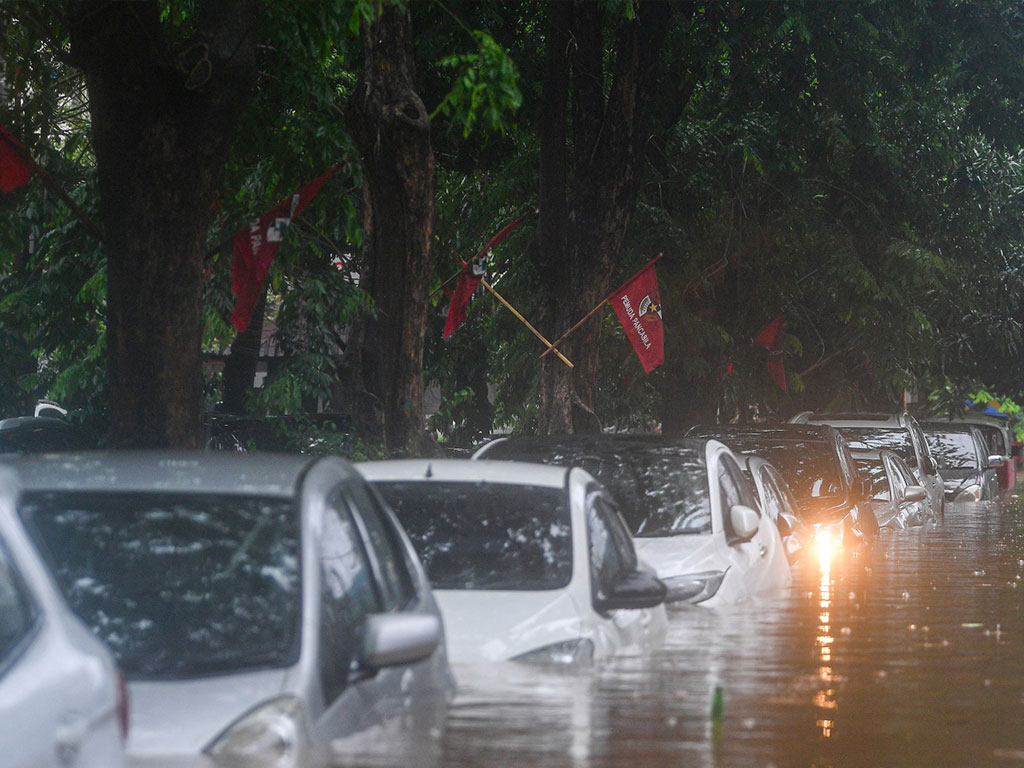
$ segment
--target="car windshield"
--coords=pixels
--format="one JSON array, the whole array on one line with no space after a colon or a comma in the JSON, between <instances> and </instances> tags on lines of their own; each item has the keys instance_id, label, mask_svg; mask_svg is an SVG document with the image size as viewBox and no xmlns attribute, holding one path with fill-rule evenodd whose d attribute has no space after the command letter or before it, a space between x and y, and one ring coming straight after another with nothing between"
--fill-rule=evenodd
<instances>
[{"instance_id":1,"label":"car windshield","mask_svg":"<svg viewBox=\"0 0 1024 768\"><path fill-rule=\"evenodd\" d=\"M169 679L230 673L248 669L286 666L297 659L301 604L299 512L291 499L219 495L136 493L35 492L23 494L19 511L72 610L110 647L128 678Z\"/></svg>"},{"instance_id":2,"label":"car windshield","mask_svg":"<svg viewBox=\"0 0 1024 768\"><path fill-rule=\"evenodd\" d=\"M551 464L580 467L589 473L609 491L618 504L623 518L635 536L646 537L712 533L712 526L706 465L702 450L691 447L667 445L629 445L610 449L593 446L551 446L543 448L509 442L495 444L484 458L536 461Z\"/></svg>"},{"instance_id":3,"label":"car windshield","mask_svg":"<svg viewBox=\"0 0 1024 768\"><path fill-rule=\"evenodd\" d=\"M567 493L564 488L475 482L382 481L374 483L396 513L411 539L423 563L432 586L437 589L476 590L550 590L565 587L572 577L572 532Z\"/></svg>"},{"instance_id":4,"label":"car windshield","mask_svg":"<svg viewBox=\"0 0 1024 768\"><path fill-rule=\"evenodd\" d=\"M913 467L917 466L917 460L909 431L901 428L850 427L842 426L837 428L846 439L851 450L889 450L906 461L909 466Z\"/></svg>"},{"instance_id":5,"label":"car windshield","mask_svg":"<svg viewBox=\"0 0 1024 768\"><path fill-rule=\"evenodd\" d=\"M934 457L940 469L979 469L979 462L975 443L971 434L966 432L926 432L926 439Z\"/></svg>"}]
</instances>

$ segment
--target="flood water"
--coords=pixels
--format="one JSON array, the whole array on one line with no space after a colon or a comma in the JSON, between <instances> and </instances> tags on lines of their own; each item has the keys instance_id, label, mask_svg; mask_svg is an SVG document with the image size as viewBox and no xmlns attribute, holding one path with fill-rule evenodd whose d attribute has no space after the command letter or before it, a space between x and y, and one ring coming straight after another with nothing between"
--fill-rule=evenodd
<instances>
[{"instance_id":1,"label":"flood water","mask_svg":"<svg viewBox=\"0 0 1024 768\"><path fill-rule=\"evenodd\" d=\"M460 685L444 730L425 742L335 756L336 765L542 766L582 768L605 766L711 766L718 768L753 766L840 768L895 766L1024 766L1024 585L1024 499L1009 497L999 502L949 507L943 521L920 529L885 531L873 550L823 566L812 556L796 568L791 590L728 609L689 608L672 614L666 646L654 655L621 657L587 670L572 672L536 669L514 664L455 669Z\"/></svg>"}]
</instances>

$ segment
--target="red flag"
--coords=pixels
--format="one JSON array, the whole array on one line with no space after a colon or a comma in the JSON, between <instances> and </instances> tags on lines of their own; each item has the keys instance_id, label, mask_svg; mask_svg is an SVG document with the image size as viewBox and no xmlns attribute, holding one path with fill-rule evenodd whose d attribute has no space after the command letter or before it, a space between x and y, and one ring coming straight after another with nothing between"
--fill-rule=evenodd
<instances>
[{"instance_id":1,"label":"red flag","mask_svg":"<svg viewBox=\"0 0 1024 768\"><path fill-rule=\"evenodd\" d=\"M26 149L0 124L0 192L7 193L14 191L27 183L32 173L32 167L25 159Z\"/></svg>"},{"instance_id":2,"label":"red flag","mask_svg":"<svg viewBox=\"0 0 1024 768\"><path fill-rule=\"evenodd\" d=\"M647 374L664 362L664 350L661 301L654 267L654 263L661 258L659 254L612 294L608 298Z\"/></svg>"},{"instance_id":3,"label":"red flag","mask_svg":"<svg viewBox=\"0 0 1024 768\"><path fill-rule=\"evenodd\" d=\"M470 262L462 262L462 269L457 286L452 294L443 331L443 338L447 339L466 319L470 299L486 273L486 265L489 251L503 240L525 220L526 214L506 225L490 239ZM530 212L536 212L536 208Z\"/></svg>"},{"instance_id":4,"label":"red flag","mask_svg":"<svg viewBox=\"0 0 1024 768\"><path fill-rule=\"evenodd\" d=\"M779 313L753 338L755 342L769 350L769 356L767 362L767 369L772 379L782 391L787 391L786 378L784 368L783 351L782 347L784 330L786 325L783 315Z\"/></svg>"},{"instance_id":5,"label":"red flag","mask_svg":"<svg viewBox=\"0 0 1024 768\"><path fill-rule=\"evenodd\" d=\"M247 326L278 248L288 226L307 204L313 199L325 182L342 167L339 163L309 183L299 192L283 200L276 206L251 222L250 227L238 230L233 242L232 289L236 297L236 302L231 318L231 323L239 333Z\"/></svg>"}]
</instances>

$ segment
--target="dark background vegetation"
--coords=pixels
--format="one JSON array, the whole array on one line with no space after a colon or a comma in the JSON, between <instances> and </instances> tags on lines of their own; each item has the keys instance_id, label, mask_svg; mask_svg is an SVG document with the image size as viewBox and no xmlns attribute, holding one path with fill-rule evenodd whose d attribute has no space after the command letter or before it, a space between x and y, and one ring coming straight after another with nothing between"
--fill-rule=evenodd
<instances>
[{"instance_id":1,"label":"dark background vegetation","mask_svg":"<svg viewBox=\"0 0 1024 768\"><path fill-rule=\"evenodd\" d=\"M495 429L553 432L680 427L698 421L783 417L809 409L916 407L950 410L981 389L1011 404L1022 399L1024 256L1024 14L1009 0L885 2L648 2L641 0L538 2L267 0L119 3L100 0L13 0L0 5L0 119L50 175L0 199L0 415L25 414L40 397L53 397L119 445L200 446L210 411L260 416L330 411L371 446L423 449L426 435L463 445ZM447 297L437 288L501 226L535 206L541 209L495 250L490 276L495 288L552 339L658 252L667 362L646 377L610 311L603 311L563 348L577 366L571 373L488 294L473 301L468 322L446 341L440 340ZM268 279L265 307L241 342L231 327L230 237L238 229L338 161L347 163L289 230ZM263 326L275 328L276 352L264 387L227 390L207 362L223 360L247 382ZM787 392L778 390L764 368L768 352L751 340L776 313L784 314ZM104 233L100 242L51 190L66 189ZM426 422L422 396L439 386L441 409Z\"/></svg>"}]
</instances>

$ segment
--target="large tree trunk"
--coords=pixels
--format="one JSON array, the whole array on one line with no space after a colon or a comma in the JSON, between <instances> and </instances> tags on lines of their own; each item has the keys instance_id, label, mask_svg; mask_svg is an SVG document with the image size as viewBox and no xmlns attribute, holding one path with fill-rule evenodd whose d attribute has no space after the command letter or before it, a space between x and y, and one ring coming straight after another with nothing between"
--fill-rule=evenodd
<instances>
[{"instance_id":1,"label":"large tree trunk","mask_svg":"<svg viewBox=\"0 0 1024 768\"><path fill-rule=\"evenodd\" d=\"M414 86L413 39L410 11L386 1L379 16L364 28L365 72L349 103L348 123L364 169L364 238L361 286L372 297L378 313L361 319L350 340L348 370L353 379L353 424L363 437L384 444L388 449L419 448L424 440L422 363L432 257L430 244L433 227L434 164L428 114Z\"/></svg>"},{"instance_id":2,"label":"large tree trunk","mask_svg":"<svg viewBox=\"0 0 1024 768\"><path fill-rule=\"evenodd\" d=\"M86 76L98 170L108 276L107 307L108 384L111 408L110 441L113 446L197 448L202 443L202 399L200 285L211 210L235 124L249 100L255 73L255 27L258 11L257 0L209 0L200 4L195 35L175 49L159 20L159 4L83 0L72 4L72 53Z\"/></svg>"},{"instance_id":3,"label":"large tree trunk","mask_svg":"<svg viewBox=\"0 0 1024 768\"><path fill-rule=\"evenodd\" d=\"M635 20L620 22L617 30L611 88L605 96L604 11L597 0L550 4L541 134L541 236L539 266L545 276L542 324L556 338L608 294L627 228L635 208L639 179L638 164L647 136L646 108L658 53L666 35L671 10L667 2L640 2ZM595 432L601 428L595 409L600 324L595 320L580 328L562 348L575 367L571 370L553 356L546 357L541 376L539 430L545 433ZM565 101L567 87L572 97L572 179L566 185ZM567 207L563 202L567 188L571 199Z\"/></svg>"}]
</instances>

